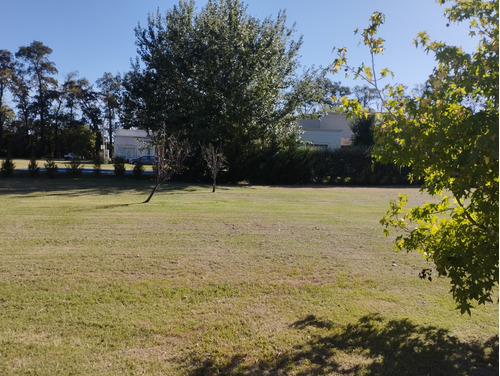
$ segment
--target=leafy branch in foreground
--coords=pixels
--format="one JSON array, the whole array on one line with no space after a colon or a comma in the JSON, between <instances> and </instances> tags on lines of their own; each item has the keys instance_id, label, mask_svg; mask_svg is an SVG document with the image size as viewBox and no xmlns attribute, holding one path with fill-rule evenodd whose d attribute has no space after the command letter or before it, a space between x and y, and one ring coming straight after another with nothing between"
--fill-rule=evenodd
<instances>
[{"instance_id":1,"label":"leafy branch in foreground","mask_svg":"<svg viewBox=\"0 0 500 376\"><path fill-rule=\"evenodd\" d=\"M498 0L469 2L451 1L452 6L444 10L449 22L469 21L471 34L478 42L476 51L469 53L458 47L431 41L426 32L420 33L413 43L436 56L437 65L427 80L424 90L418 96L406 94L402 85L380 87L380 80L390 74L388 69L375 72L375 56L384 52L383 40L377 37L378 28L384 23L384 16L377 12L371 17L369 27L362 32L364 44L369 48L372 62L371 66L352 67L347 64L346 49L340 49L332 68L334 73L344 70L347 75L354 73L354 78L362 79L379 92L382 111L377 113L376 142L372 155L379 161L412 168L412 178L422 182L421 190L436 198L438 202L429 202L411 209L405 209L408 199L405 195L392 202L386 216L381 220L386 236L391 229L404 230L396 238L396 250L418 251L435 264L438 274L450 278L451 292L461 312L470 312L474 302L481 304L492 301L492 291L498 284L499 239L498 222L498 106L498 60ZM357 101L342 98L344 109L354 116L359 116L368 112Z\"/></svg>"}]
</instances>

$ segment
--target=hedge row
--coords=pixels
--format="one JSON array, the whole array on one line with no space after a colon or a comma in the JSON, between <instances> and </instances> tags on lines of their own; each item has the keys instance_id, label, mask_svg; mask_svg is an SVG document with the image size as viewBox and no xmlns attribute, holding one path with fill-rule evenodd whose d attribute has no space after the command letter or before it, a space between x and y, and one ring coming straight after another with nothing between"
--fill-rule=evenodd
<instances>
[{"instance_id":1,"label":"hedge row","mask_svg":"<svg viewBox=\"0 0 500 376\"><path fill-rule=\"evenodd\" d=\"M375 163L366 149L356 148L329 150L314 150L301 148L275 149L270 148L256 152L249 156L243 156L229 164L225 170L220 173L218 181L222 183L235 183L241 181L246 181L253 184L285 185L308 184L374 185L405 185L410 184L408 177L410 170L406 168L401 169L393 165L386 165ZM178 176L175 180L194 181L206 180L205 166L195 156L191 162L189 168L182 176Z\"/></svg>"},{"instance_id":2,"label":"hedge row","mask_svg":"<svg viewBox=\"0 0 500 376\"><path fill-rule=\"evenodd\" d=\"M300 148L279 149L270 148L254 153L250 156L242 156L228 165L218 176L218 183L234 183L245 181L254 184L283 185L314 184L359 185L403 185L410 184L408 177L410 170L406 168L400 169L393 165L383 165L379 163L375 163L366 149L360 148L329 150L315 150ZM193 156L189 162L189 168L181 175L175 177L174 179L180 181L196 182L209 181L206 167L200 158ZM9 158L1 163L0 170L1 176L6 177L11 176L14 168ZM125 172L124 161L116 160L114 167L116 176L123 176ZM78 165L66 168L74 177L82 171L78 161ZM136 166L133 172L135 177L141 177L143 170ZM48 164L44 165L48 170Z\"/></svg>"},{"instance_id":3,"label":"hedge row","mask_svg":"<svg viewBox=\"0 0 500 376\"><path fill-rule=\"evenodd\" d=\"M337 184L358 185L403 185L410 184L409 177L411 170L408 168L402 168L392 165L386 165L375 162L368 151L362 148L352 148L350 149L339 149L332 151L318 151L314 152L311 159L312 179L313 183Z\"/></svg>"}]
</instances>

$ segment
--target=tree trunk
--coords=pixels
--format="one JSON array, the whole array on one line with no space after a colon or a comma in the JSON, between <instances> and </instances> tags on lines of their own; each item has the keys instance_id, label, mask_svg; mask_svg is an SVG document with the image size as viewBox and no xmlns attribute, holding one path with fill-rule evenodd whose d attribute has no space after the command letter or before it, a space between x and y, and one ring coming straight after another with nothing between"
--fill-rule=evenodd
<instances>
[{"instance_id":1,"label":"tree trunk","mask_svg":"<svg viewBox=\"0 0 500 376\"><path fill-rule=\"evenodd\" d=\"M4 122L2 109L3 105L3 101L4 85L3 83L0 83L0 155L1 155L3 139L3 126Z\"/></svg>"},{"instance_id":2,"label":"tree trunk","mask_svg":"<svg viewBox=\"0 0 500 376\"><path fill-rule=\"evenodd\" d=\"M216 189L216 178L214 175L213 180L213 188L212 193L214 193Z\"/></svg>"},{"instance_id":3,"label":"tree trunk","mask_svg":"<svg viewBox=\"0 0 500 376\"><path fill-rule=\"evenodd\" d=\"M153 189L149 196L143 203L147 203L149 202L156 191L160 184L161 183L157 183Z\"/></svg>"},{"instance_id":4,"label":"tree trunk","mask_svg":"<svg viewBox=\"0 0 500 376\"><path fill-rule=\"evenodd\" d=\"M114 157L114 145L112 135L113 137L113 129L112 116L113 115L109 114L109 119L108 117L109 123L108 135L109 139L109 145L108 149L110 154L110 157Z\"/></svg>"},{"instance_id":5,"label":"tree trunk","mask_svg":"<svg viewBox=\"0 0 500 376\"><path fill-rule=\"evenodd\" d=\"M1 113L0 116L0 156L1 154L3 143L3 117Z\"/></svg>"}]
</instances>

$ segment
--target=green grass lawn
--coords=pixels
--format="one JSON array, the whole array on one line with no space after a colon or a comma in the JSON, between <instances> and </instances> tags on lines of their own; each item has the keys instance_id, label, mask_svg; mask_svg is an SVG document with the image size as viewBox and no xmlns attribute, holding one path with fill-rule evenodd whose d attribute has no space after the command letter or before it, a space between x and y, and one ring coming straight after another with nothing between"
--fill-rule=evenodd
<instances>
[{"instance_id":1,"label":"green grass lawn","mask_svg":"<svg viewBox=\"0 0 500 376\"><path fill-rule=\"evenodd\" d=\"M451 299L448 280L435 277L432 282L417 278L422 268L430 266L417 254L395 253L390 238L384 238L379 221L387 209L389 200L401 193L410 193L415 202L427 199L415 189L375 188L222 186L213 194L209 186L166 184L148 204L142 204L152 186L152 181L108 178L54 179L13 178L0 180L0 375L418 375L498 375L498 302L474 310L471 317L460 315Z\"/></svg>"}]
</instances>

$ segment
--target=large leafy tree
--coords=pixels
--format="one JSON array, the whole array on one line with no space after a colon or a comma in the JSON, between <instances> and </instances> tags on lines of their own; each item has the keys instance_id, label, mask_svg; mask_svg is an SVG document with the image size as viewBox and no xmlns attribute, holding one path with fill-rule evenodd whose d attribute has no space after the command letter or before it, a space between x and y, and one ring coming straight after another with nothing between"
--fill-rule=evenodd
<instances>
[{"instance_id":1,"label":"large leafy tree","mask_svg":"<svg viewBox=\"0 0 500 376\"><path fill-rule=\"evenodd\" d=\"M193 144L216 144L221 146L228 160L229 169L235 169L239 161L268 143L296 137L293 125L301 97L294 94L296 82L295 72L298 65L298 51L302 40L293 40L294 30L287 27L285 13L279 13L275 19L269 18L261 21L249 15L243 3L238 0L209 0L200 13L195 13L194 1L181 1L163 16L159 13L150 16L146 27L137 27L136 32L139 59L125 79L126 92L125 96L127 120L129 124L151 129L164 124L170 134L180 132L187 136Z\"/></svg>"},{"instance_id":2,"label":"large leafy tree","mask_svg":"<svg viewBox=\"0 0 500 376\"><path fill-rule=\"evenodd\" d=\"M434 262L438 274L450 278L452 294L462 313L469 312L474 305L492 301L493 290L498 284L499 238L498 225L498 188L499 82L498 69L499 55L498 1L464 1L454 0L444 12L450 22L469 21L471 35L478 41L476 51L468 52L459 47L431 41L425 32L420 33L414 43L423 47L426 52L434 54L437 64L421 92L416 96L405 93L403 86L380 85L380 79L392 73L387 69L375 70L374 57L384 51L383 39L377 37L377 30L384 21L384 14L373 13L369 27L362 32L363 40L370 50L372 57L372 64L355 68L347 64L346 49L339 49L333 68L334 72L342 70L364 80L376 90L381 100L382 108L376 130L377 143L373 154L378 160L412 168L414 178L422 181L422 190L427 192L436 200L410 209L405 208L409 197L401 196L391 203L388 213L382 221L387 233L392 227L403 231L396 238L396 249L422 252L427 259ZM344 104L351 112L359 115L364 111L359 102L344 99Z\"/></svg>"}]
</instances>

